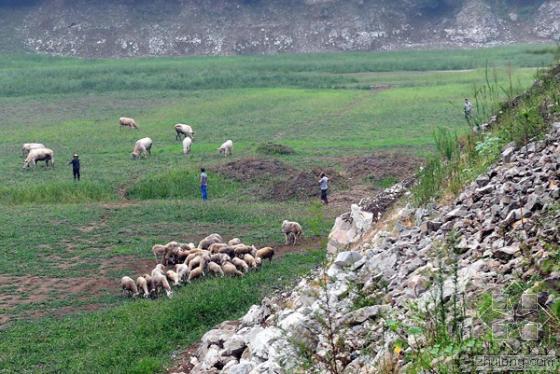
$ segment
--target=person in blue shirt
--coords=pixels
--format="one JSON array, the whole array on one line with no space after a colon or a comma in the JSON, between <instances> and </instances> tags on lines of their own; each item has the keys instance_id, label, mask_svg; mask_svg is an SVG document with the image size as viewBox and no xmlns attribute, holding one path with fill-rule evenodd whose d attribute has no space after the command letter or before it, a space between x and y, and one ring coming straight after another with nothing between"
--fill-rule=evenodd
<instances>
[{"instance_id":1,"label":"person in blue shirt","mask_svg":"<svg viewBox=\"0 0 560 374\"><path fill-rule=\"evenodd\" d=\"M80 162L78 154L74 154L72 159L68 164L70 165L71 163L73 172L73 177L76 182L76 180L79 181L80 179Z\"/></svg>"},{"instance_id":2,"label":"person in blue shirt","mask_svg":"<svg viewBox=\"0 0 560 374\"><path fill-rule=\"evenodd\" d=\"M205 168L201 168L200 181L200 189L202 197L202 200L205 201L208 199L207 194L207 189L208 177L206 173Z\"/></svg>"}]
</instances>

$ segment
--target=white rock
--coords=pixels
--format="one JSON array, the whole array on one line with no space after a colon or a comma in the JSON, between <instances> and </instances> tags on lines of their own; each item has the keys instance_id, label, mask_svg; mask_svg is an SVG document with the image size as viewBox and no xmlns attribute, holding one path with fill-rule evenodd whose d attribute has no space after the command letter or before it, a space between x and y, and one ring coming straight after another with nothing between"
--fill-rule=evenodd
<instances>
[{"instance_id":1,"label":"white rock","mask_svg":"<svg viewBox=\"0 0 560 374\"><path fill-rule=\"evenodd\" d=\"M342 267L348 266L358 261L364 257L360 253L352 251L345 251L347 252L342 252L338 254L336 258L334 263L339 266Z\"/></svg>"}]
</instances>

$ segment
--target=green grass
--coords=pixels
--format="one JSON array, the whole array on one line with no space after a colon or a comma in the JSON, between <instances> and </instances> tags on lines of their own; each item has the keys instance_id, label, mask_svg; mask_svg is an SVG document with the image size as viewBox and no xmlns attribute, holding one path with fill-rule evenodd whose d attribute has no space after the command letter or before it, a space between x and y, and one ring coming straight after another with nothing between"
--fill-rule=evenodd
<instances>
[{"instance_id":1,"label":"green grass","mask_svg":"<svg viewBox=\"0 0 560 374\"><path fill-rule=\"evenodd\" d=\"M307 272L323 259L324 254L321 250L303 254L291 254L279 261L265 264L260 271L251 273L241 279L219 278L195 282L178 290L171 300L151 301L147 300L119 301L120 306L107 310L91 313L86 313L62 319L47 318L41 321L16 323L8 331L2 332L0 343L0 372L17 372L23 369L32 372L72 372L113 373L123 372L148 373L159 370L169 361L169 350L186 346L196 341L205 332L221 321L240 317L250 306L275 290L292 284L292 279Z\"/></svg>"},{"instance_id":2,"label":"green grass","mask_svg":"<svg viewBox=\"0 0 560 374\"><path fill-rule=\"evenodd\" d=\"M432 134L439 125L459 134L468 130L462 114L462 100L485 82L484 69L489 64L500 86L508 87L510 80L519 92L530 85L538 68L552 62L554 51L548 46L518 46L473 50L348 53L241 57L146 58L113 60L88 60L39 56L0 56L0 173L3 182L0 188L0 277L6 277L7 286L0 288L0 295L21 298L15 305L0 300L0 316L15 321L2 329L0 343L0 370L99 372L133 371L142 372L162 371L174 350L184 348L217 322L238 317L273 286L289 285L294 278L321 262L321 252L289 256L244 279L203 281L181 290L173 301L129 302L117 297L118 279L124 275L136 276L152 264L151 245L172 240L194 242L213 232L260 246L281 244L280 222L285 218L301 222L307 235L325 238L339 209L304 200L277 201L263 198L266 189L287 179L287 175L275 175L261 182L232 180L215 172L227 162L248 158L276 158L302 173L329 167L344 173L344 159L387 150L400 152L403 156L431 154L434 150ZM39 141L55 150L55 169L22 170L21 143ZM196 132L191 155L185 158L172 126L177 122L190 123ZM150 159L134 161L129 156L135 141L147 135L155 141ZM198 174L200 166L209 169L209 204L199 201ZM73 184L69 161L73 152L79 153L82 164L82 182ZM29 285L17 290L15 283L33 276L53 285L49 292ZM140 125L138 132L118 129L117 118L124 115L134 117ZM64 286L67 282L102 281L101 286L73 292ZM233 158L219 157L216 148L227 138L235 142ZM294 153L273 152L264 156L259 148L266 142L293 148ZM383 180L359 179L370 188L384 188L398 178L388 174ZM351 183L333 181L333 192L344 193ZM76 315L71 313L90 307L103 309Z\"/></svg>"}]
</instances>

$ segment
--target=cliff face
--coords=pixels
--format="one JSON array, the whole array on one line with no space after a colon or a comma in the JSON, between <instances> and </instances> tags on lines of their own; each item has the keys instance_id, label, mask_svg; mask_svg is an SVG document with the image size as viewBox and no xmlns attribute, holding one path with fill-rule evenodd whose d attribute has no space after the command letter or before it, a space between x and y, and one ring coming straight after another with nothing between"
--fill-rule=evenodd
<instances>
[{"instance_id":1,"label":"cliff face","mask_svg":"<svg viewBox=\"0 0 560 374\"><path fill-rule=\"evenodd\" d=\"M0 0L0 30L3 36L0 46L0 50L27 50L50 54L91 57L109 57L155 55L224 55L257 53L380 50L412 47L445 46L474 46L522 41L543 41L558 39L560 32L560 0L511 0L495 1L473 0L450 1L446 0L300 0L277 1L273 0L124 0L117 1L55 0L22 1Z\"/></svg>"}]
</instances>

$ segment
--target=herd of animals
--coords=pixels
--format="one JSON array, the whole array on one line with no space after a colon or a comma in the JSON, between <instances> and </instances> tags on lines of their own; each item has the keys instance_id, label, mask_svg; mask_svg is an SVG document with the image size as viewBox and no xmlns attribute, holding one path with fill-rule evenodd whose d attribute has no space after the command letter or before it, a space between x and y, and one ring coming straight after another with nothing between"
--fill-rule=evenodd
<instances>
[{"instance_id":1,"label":"herd of animals","mask_svg":"<svg viewBox=\"0 0 560 374\"><path fill-rule=\"evenodd\" d=\"M126 276L121 279L121 287L125 295L136 297L142 295L146 298L155 297L164 291L169 298L173 293L171 285L178 286L209 274L216 276L242 276L250 270L259 268L264 260L272 261L274 254L274 248L266 247L258 249L253 245L249 246L244 244L237 237L227 242L218 234L212 234L205 238L196 246L192 243L180 243L172 241L164 245L156 244L152 248L157 264L150 274L144 274L135 280L130 277ZM24 168L35 166L38 161L44 161L46 165L54 167L54 154L53 150L40 143L25 143L22 148L22 153L25 158ZM177 123L174 127L177 140L182 140L184 156L188 156L194 137L194 132L191 126ZM282 224L282 231L288 245L295 245L297 240L302 236L303 232L300 223L284 220ZM136 142L131 154L133 159L141 158L151 154L152 139L145 137ZM134 119L126 117L120 117L119 122L120 128L138 129L138 125ZM233 150L233 144L232 140L227 140L217 150L226 157L231 155ZM174 268L168 270L169 265Z\"/></svg>"},{"instance_id":2,"label":"herd of animals","mask_svg":"<svg viewBox=\"0 0 560 374\"><path fill-rule=\"evenodd\" d=\"M193 243L180 243L172 241L164 245L156 244L151 248L156 260L156 266L151 272L141 275L135 280L128 276L121 277L121 287L124 296L154 298L164 292L170 299L174 293L170 285L179 286L207 275L241 277L249 271L258 269L266 258L271 262L275 252L271 246L258 249L253 245L249 246L243 243L237 237L226 242L219 234L214 233L201 240L196 247ZM300 223L284 220L282 224L282 231L285 236L286 244L294 246L303 233Z\"/></svg>"},{"instance_id":3,"label":"herd of animals","mask_svg":"<svg viewBox=\"0 0 560 374\"><path fill-rule=\"evenodd\" d=\"M26 168L35 166L38 161L44 161L46 165L54 167L54 151L41 143L24 143L22 149L22 154L25 158L23 167ZM194 137L194 131L190 125L182 124L177 124L174 126L177 141L182 139L183 153L186 157L190 152ZM152 138L146 137L136 141L131 155L134 160L151 154L151 150L153 143ZM122 128L137 129L139 128L134 118L122 117L119 120L119 126ZM233 153L233 144L232 140L226 140L218 149L219 153L227 157Z\"/></svg>"}]
</instances>

